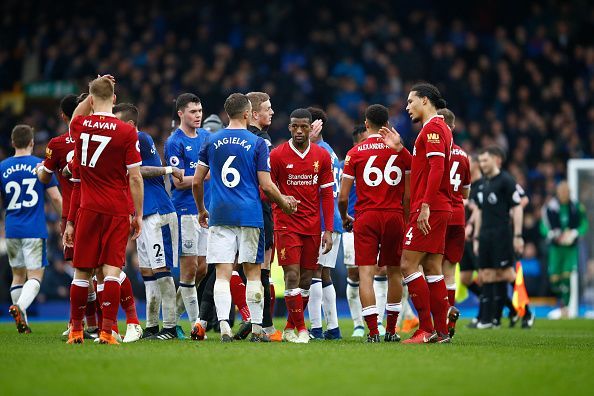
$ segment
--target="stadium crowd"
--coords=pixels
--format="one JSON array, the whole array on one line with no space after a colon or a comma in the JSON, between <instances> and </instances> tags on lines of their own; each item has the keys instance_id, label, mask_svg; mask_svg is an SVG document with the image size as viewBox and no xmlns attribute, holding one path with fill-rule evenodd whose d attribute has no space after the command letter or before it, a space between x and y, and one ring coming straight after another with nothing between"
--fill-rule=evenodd
<instances>
[{"instance_id":1,"label":"stadium crowd","mask_svg":"<svg viewBox=\"0 0 594 396\"><path fill-rule=\"evenodd\" d=\"M493 142L507 150L506 168L526 190L530 199L525 218L526 259L537 259L541 274L527 284L531 295L549 294L543 247L538 225L542 206L554 192L556 182L566 177L566 163L569 158L590 158L594 152L594 11L587 1L517 3L508 1L486 4L455 2L432 5L441 12L423 12L424 1L405 4L394 2L272 2L258 7L226 1L208 5L185 3L170 8L165 2L121 3L108 19L98 9L99 3L78 2L70 8L44 2L33 3L8 0L0 4L0 92L22 92L29 83L55 80L75 82L81 88L97 73L112 73L118 77L117 100L137 103L141 113L140 129L152 135L160 153L172 129L173 100L180 92L196 92L201 98L206 114L219 114L225 122L222 102L232 92L264 91L270 94L275 113L269 133L277 143L288 138L286 127L289 109L316 104L326 110L330 119L324 127L324 138L342 159L352 144L351 135L354 125L361 122L365 108L372 103L385 103L390 109L392 122L411 148L416 132L405 110L405 97L412 83L423 79L435 83L456 115L456 142L470 154ZM57 100L53 106L34 106L29 100L22 115L9 106L0 109L0 160L10 155L10 129L19 121L35 126L37 155L41 156L47 140L65 131L57 116ZM41 292L45 298L67 298L67 288L70 271L61 260L58 218L49 217L52 233L48 254L52 263ZM136 260L131 250L129 260Z\"/></svg>"}]
</instances>

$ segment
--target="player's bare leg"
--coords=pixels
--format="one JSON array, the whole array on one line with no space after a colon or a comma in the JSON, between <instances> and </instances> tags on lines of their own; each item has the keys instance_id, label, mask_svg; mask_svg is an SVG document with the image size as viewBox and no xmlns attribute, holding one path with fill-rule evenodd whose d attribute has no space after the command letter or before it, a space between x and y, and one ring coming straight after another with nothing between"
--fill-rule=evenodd
<instances>
[{"instance_id":1,"label":"player's bare leg","mask_svg":"<svg viewBox=\"0 0 594 396\"><path fill-rule=\"evenodd\" d=\"M402 310L402 275L400 268L393 266L388 266L387 269L388 285L386 311L387 309L386 331L384 340L387 342L400 342L400 337L397 333L396 326L398 319L398 317Z\"/></svg>"},{"instance_id":2,"label":"player's bare leg","mask_svg":"<svg viewBox=\"0 0 594 396\"><path fill-rule=\"evenodd\" d=\"M301 291L299 287L300 279L300 264L282 265L284 274L285 288L285 301L288 313L288 318L282 337L284 341L293 342L297 342L298 338L294 331L296 329L299 331L306 330L305 328L303 308L303 301Z\"/></svg>"},{"instance_id":3,"label":"player's bare leg","mask_svg":"<svg viewBox=\"0 0 594 396\"><path fill-rule=\"evenodd\" d=\"M347 286L346 290L347 300L352 320L353 320L354 329L352 337L364 337L364 325L361 312L362 310L361 302L359 294L360 285L359 278L359 272L357 267L347 267Z\"/></svg>"},{"instance_id":4,"label":"player's bare leg","mask_svg":"<svg viewBox=\"0 0 594 396\"><path fill-rule=\"evenodd\" d=\"M83 328L83 322L88 296L88 289L93 273L93 269L75 269L73 279L70 290L70 311L71 325L72 327L68 337L68 344L82 344L84 339ZM120 305L117 303L116 307Z\"/></svg>"},{"instance_id":5,"label":"player's bare leg","mask_svg":"<svg viewBox=\"0 0 594 396\"><path fill-rule=\"evenodd\" d=\"M376 273L375 273L373 285L376 298L376 305L378 313L378 326L380 337L384 335L386 331L383 325L386 308L388 285L388 280L386 271L385 267L376 266Z\"/></svg>"},{"instance_id":6,"label":"player's bare leg","mask_svg":"<svg viewBox=\"0 0 594 396\"><path fill-rule=\"evenodd\" d=\"M149 337L158 333L159 331L159 315L162 299L160 290L155 274L151 268L139 268L145 285L146 303L146 325L143 333L143 337Z\"/></svg>"},{"instance_id":7,"label":"player's bare leg","mask_svg":"<svg viewBox=\"0 0 594 396\"><path fill-rule=\"evenodd\" d=\"M456 264L451 263L448 259L444 259L442 269L446 286L448 298L448 302L450 307L448 311L447 320L448 333L450 338L454 336L456 323L459 317L459 310L455 306L456 283L455 278Z\"/></svg>"},{"instance_id":8,"label":"player's bare leg","mask_svg":"<svg viewBox=\"0 0 594 396\"><path fill-rule=\"evenodd\" d=\"M408 250L404 249L402 254L401 263L401 269L404 281L408 288L409 294L413 304L419 315L419 328L410 339L403 342L406 343L425 343L437 341L437 335L433 326L431 315L431 300L429 288L427 282L419 270L419 266L424 260L427 253Z\"/></svg>"},{"instance_id":9,"label":"player's bare leg","mask_svg":"<svg viewBox=\"0 0 594 396\"><path fill-rule=\"evenodd\" d=\"M376 270L376 266L358 266L359 274L359 292L362 308L362 314L369 331L368 342L379 342L378 317L378 313L376 303L376 298L373 283Z\"/></svg>"}]
</instances>

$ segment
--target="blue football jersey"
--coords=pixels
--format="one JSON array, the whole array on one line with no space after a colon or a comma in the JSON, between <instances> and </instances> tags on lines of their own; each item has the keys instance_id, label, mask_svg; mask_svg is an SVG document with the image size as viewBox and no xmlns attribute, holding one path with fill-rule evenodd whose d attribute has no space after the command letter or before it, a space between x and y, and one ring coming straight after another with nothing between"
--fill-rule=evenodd
<instances>
[{"instance_id":1,"label":"blue football jersey","mask_svg":"<svg viewBox=\"0 0 594 396\"><path fill-rule=\"evenodd\" d=\"M270 172L268 147L263 139L244 129L224 129L211 135L201 150L199 164L210 168L211 180L211 199L209 207L209 225L219 225L256 227L263 228L263 220L257 172L262 171Z\"/></svg>"},{"instance_id":2,"label":"blue football jersey","mask_svg":"<svg viewBox=\"0 0 594 396\"><path fill-rule=\"evenodd\" d=\"M45 189L59 185L54 175L48 184L41 183L34 172L35 166L43 160L31 155L27 156L11 157L0 163L3 206L6 212L5 226L6 238L41 238L46 239L48 235L44 210L45 198Z\"/></svg>"},{"instance_id":3,"label":"blue football jersey","mask_svg":"<svg viewBox=\"0 0 594 396\"><path fill-rule=\"evenodd\" d=\"M334 199L334 232L343 233L342 221L338 207L338 193L340 189L340 179L342 174L342 170L340 162L337 156L329 144L322 140L318 142L318 146L322 147L330 154L332 165L332 171L334 179L333 193ZM322 218L322 231L324 231L324 226L323 215L322 211L320 211Z\"/></svg>"},{"instance_id":4,"label":"blue football jersey","mask_svg":"<svg viewBox=\"0 0 594 396\"><path fill-rule=\"evenodd\" d=\"M198 162L198 157L202 146L208 137L209 132L201 128L196 129L197 137L193 138L189 137L178 127L166 141L165 150L165 156L168 164L185 170L185 176L193 176ZM193 196L191 188L183 190L176 189L173 182L173 177L170 175L171 181L172 199L175 209L179 215L190 214L197 214L197 208ZM205 181L205 204L208 205L210 201L210 190L209 181Z\"/></svg>"},{"instance_id":5,"label":"blue football jersey","mask_svg":"<svg viewBox=\"0 0 594 396\"><path fill-rule=\"evenodd\" d=\"M144 185L143 216L147 216L155 213L164 214L175 212L175 208L165 188L164 179L161 175L160 177L147 178L143 179ZM139 131L138 137L142 162L142 166L151 166L162 167L161 159L154 144L152 137L146 133Z\"/></svg>"},{"instance_id":6,"label":"blue football jersey","mask_svg":"<svg viewBox=\"0 0 594 396\"><path fill-rule=\"evenodd\" d=\"M355 211L354 207L357 200L356 187L356 183L354 183L353 186L350 191L349 196L348 209L347 211L350 216L354 218L355 216ZM344 169L344 161L340 161L340 174L342 178L342 173Z\"/></svg>"}]
</instances>

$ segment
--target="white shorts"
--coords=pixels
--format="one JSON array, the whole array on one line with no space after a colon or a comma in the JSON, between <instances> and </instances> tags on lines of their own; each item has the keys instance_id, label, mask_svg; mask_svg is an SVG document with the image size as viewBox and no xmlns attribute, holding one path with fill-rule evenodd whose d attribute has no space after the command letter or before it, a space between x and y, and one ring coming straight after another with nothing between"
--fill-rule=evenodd
<instances>
[{"instance_id":1,"label":"white shorts","mask_svg":"<svg viewBox=\"0 0 594 396\"><path fill-rule=\"evenodd\" d=\"M339 250L341 238L341 234L337 232L332 232L332 239L333 245L331 251L325 254L322 254L323 250L321 243L320 248L318 260L318 264L323 267L330 268L335 268Z\"/></svg>"},{"instance_id":2,"label":"white shorts","mask_svg":"<svg viewBox=\"0 0 594 396\"><path fill-rule=\"evenodd\" d=\"M343 254L344 258L343 260L346 267L355 267L355 259L354 238L354 234L351 232L345 232L342 234Z\"/></svg>"},{"instance_id":3,"label":"white shorts","mask_svg":"<svg viewBox=\"0 0 594 396\"><path fill-rule=\"evenodd\" d=\"M238 257L238 263L256 263L261 264L264 260L264 230L259 228L252 227L232 226L209 226L207 264L219 264L234 263L237 255Z\"/></svg>"},{"instance_id":4,"label":"white shorts","mask_svg":"<svg viewBox=\"0 0 594 396\"><path fill-rule=\"evenodd\" d=\"M207 249L208 229L201 227L198 221L198 215L183 215L178 216L179 226L180 252L180 256L207 256Z\"/></svg>"},{"instance_id":5,"label":"white shorts","mask_svg":"<svg viewBox=\"0 0 594 396\"><path fill-rule=\"evenodd\" d=\"M178 267L178 248L179 243L178 232L178 220L176 212L165 214L160 214L156 213L148 216L143 219L143 225L141 233L137 241L137 249L140 268L147 268L154 269L166 267L169 268Z\"/></svg>"},{"instance_id":6,"label":"white shorts","mask_svg":"<svg viewBox=\"0 0 594 396\"><path fill-rule=\"evenodd\" d=\"M6 238L6 245L9 263L12 268L26 268L26 270L34 270L39 269L48 265L46 250L46 240L41 238Z\"/></svg>"}]
</instances>

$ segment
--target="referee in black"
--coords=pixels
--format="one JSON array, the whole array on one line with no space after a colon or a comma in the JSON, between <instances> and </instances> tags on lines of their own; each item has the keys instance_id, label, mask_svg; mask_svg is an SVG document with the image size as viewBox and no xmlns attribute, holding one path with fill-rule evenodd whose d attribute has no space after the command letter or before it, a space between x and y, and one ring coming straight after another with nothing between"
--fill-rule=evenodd
<instances>
[{"instance_id":1,"label":"referee in black","mask_svg":"<svg viewBox=\"0 0 594 396\"><path fill-rule=\"evenodd\" d=\"M481 150L478 157L479 163L483 176L476 189L476 201L478 213L474 233L474 251L478 256L479 276L483 283L480 304L480 316L477 329L487 329L500 326L502 312L504 305L511 305L508 293L508 282L515 278L515 254L520 255L524 248L524 241L522 237L523 214L522 199L515 180L509 173L500 169L501 164L504 159L504 153L501 148L494 146ZM510 318L516 318L515 309L511 306ZM527 308L526 316L532 315ZM516 322L512 319L512 326Z\"/></svg>"}]
</instances>

